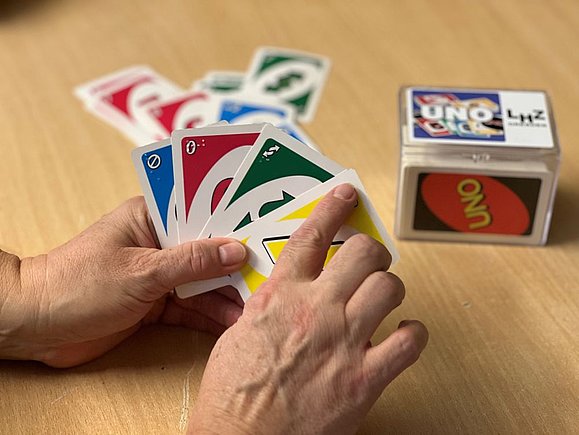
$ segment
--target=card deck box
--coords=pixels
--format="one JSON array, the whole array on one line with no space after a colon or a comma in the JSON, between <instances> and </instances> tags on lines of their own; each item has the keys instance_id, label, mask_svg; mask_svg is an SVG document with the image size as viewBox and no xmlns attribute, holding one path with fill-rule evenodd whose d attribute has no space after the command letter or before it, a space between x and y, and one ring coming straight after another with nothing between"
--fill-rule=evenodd
<instances>
[{"instance_id":1,"label":"card deck box","mask_svg":"<svg viewBox=\"0 0 579 435\"><path fill-rule=\"evenodd\" d=\"M545 92L536 91L417 87L405 87L400 90L400 133L401 145L395 230L398 238L472 242L504 243L538 245L546 243L554 200L560 160L560 152L551 105Z\"/></svg>"}]
</instances>

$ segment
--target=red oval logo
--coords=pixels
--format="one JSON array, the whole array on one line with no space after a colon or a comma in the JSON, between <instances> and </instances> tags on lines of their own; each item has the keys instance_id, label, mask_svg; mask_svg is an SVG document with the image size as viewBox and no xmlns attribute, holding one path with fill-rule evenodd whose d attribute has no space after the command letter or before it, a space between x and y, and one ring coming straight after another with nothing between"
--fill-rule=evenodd
<instances>
[{"instance_id":1,"label":"red oval logo","mask_svg":"<svg viewBox=\"0 0 579 435\"><path fill-rule=\"evenodd\" d=\"M499 181L491 177L479 175L459 174L430 174L424 178L421 187L421 191L424 201L433 214L452 229L461 232L519 235L526 233L530 223L530 216L526 206L516 193Z\"/></svg>"}]
</instances>

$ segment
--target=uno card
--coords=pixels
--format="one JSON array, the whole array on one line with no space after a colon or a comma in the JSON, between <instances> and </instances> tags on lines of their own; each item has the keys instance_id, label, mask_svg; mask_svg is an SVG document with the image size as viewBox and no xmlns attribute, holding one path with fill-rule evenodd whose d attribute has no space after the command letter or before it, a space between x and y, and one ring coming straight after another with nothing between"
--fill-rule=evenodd
<instances>
[{"instance_id":1,"label":"uno card","mask_svg":"<svg viewBox=\"0 0 579 435\"><path fill-rule=\"evenodd\" d=\"M246 91L270 97L274 97L281 102L295 107L299 121L308 122L312 120L324 86L330 67L330 62L328 58L308 53L271 47L263 47L256 52L246 78Z\"/></svg>"},{"instance_id":2,"label":"uno card","mask_svg":"<svg viewBox=\"0 0 579 435\"><path fill-rule=\"evenodd\" d=\"M258 102L253 99L245 99L241 98L231 99L227 98L217 101L216 115L216 119L224 120L232 124L265 123L269 123L275 126L291 122L295 117L295 112L292 107Z\"/></svg>"},{"instance_id":3,"label":"uno card","mask_svg":"<svg viewBox=\"0 0 579 435\"><path fill-rule=\"evenodd\" d=\"M208 116L208 106L210 99L209 95L203 92L186 92L171 98L157 101L147 105L146 110L148 114L147 122L149 126L150 130L164 137L170 136L173 130L194 128L203 126L215 120Z\"/></svg>"},{"instance_id":4,"label":"uno card","mask_svg":"<svg viewBox=\"0 0 579 435\"><path fill-rule=\"evenodd\" d=\"M176 212L172 155L172 149L170 139L161 141L134 149L132 153L132 159L137 172L147 206L156 231L159 242L162 248L175 247L179 242Z\"/></svg>"},{"instance_id":5,"label":"uno card","mask_svg":"<svg viewBox=\"0 0 579 435\"><path fill-rule=\"evenodd\" d=\"M294 138L307 145L311 148L319 152L321 152L319 148L311 138L297 125L292 122L288 122L288 123L276 125L278 128Z\"/></svg>"},{"instance_id":6,"label":"uno card","mask_svg":"<svg viewBox=\"0 0 579 435\"><path fill-rule=\"evenodd\" d=\"M326 263L330 260L344 242L353 235L359 233L367 234L385 245L392 256L392 265L398 260L399 256L390 237L386 231L379 217L366 194L362 184L354 170L346 170L320 185L310 190L289 203L272 212L262 219L251 224L236 232L228 235L245 243L250 253L248 262L239 272L232 274L231 284L238 289L245 302L269 276L290 236L304 221L323 197L336 186L343 183L351 183L358 191L358 204L349 218L337 233L327 254Z\"/></svg>"},{"instance_id":7,"label":"uno card","mask_svg":"<svg viewBox=\"0 0 579 435\"><path fill-rule=\"evenodd\" d=\"M254 143L263 127L263 123L239 126L226 125L173 131L172 138L177 210L180 240L184 241L197 239L202 229L213 213L250 148Z\"/></svg>"},{"instance_id":8,"label":"uno card","mask_svg":"<svg viewBox=\"0 0 579 435\"><path fill-rule=\"evenodd\" d=\"M317 150L319 149L307 134L294 123L295 115L295 110L293 107L280 104L274 104L266 102L258 102L248 97L240 96L232 99L228 98L215 101L215 119L224 120L232 124L239 124L256 123L260 122L269 123L279 128L287 133L291 136Z\"/></svg>"},{"instance_id":9,"label":"uno card","mask_svg":"<svg viewBox=\"0 0 579 435\"><path fill-rule=\"evenodd\" d=\"M225 94L236 93L242 90L244 84L245 76L244 72L230 71L210 71L205 74L204 78L193 83L192 90L208 92L214 94Z\"/></svg>"},{"instance_id":10,"label":"uno card","mask_svg":"<svg viewBox=\"0 0 579 435\"><path fill-rule=\"evenodd\" d=\"M258 219L310 189L326 181L344 170L341 166L271 125L266 125L255 144L248 153L225 194L201 233L200 238L226 235Z\"/></svg>"},{"instance_id":11,"label":"uno card","mask_svg":"<svg viewBox=\"0 0 579 435\"><path fill-rule=\"evenodd\" d=\"M112 73L78 86L74 90L74 95L86 104L89 104L99 93L104 92L114 87L136 75L149 73L152 74L152 70L146 66L139 65L121 70Z\"/></svg>"},{"instance_id":12,"label":"uno card","mask_svg":"<svg viewBox=\"0 0 579 435\"><path fill-rule=\"evenodd\" d=\"M87 109L91 111L106 121L120 129L138 145L166 138L149 130L150 121L147 106L152 103L170 98L181 93L181 89L174 84L153 71L143 71L130 76L126 80L120 81L118 85L96 94L94 100L87 105Z\"/></svg>"}]
</instances>

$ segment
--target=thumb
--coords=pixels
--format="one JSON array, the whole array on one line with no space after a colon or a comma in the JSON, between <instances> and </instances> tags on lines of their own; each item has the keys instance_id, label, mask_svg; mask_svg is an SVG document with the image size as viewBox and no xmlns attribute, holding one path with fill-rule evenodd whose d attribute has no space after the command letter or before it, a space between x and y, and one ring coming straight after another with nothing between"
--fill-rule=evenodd
<instances>
[{"instance_id":1,"label":"thumb","mask_svg":"<svg viewBox=\"0 0 579 435\"><path fill-rule=\"evenodd\" d=\"M153 285L166 289L170 289L189 282L208 279L226 275L240 269L248 259L247 251L244 245L235 239L223 238L213 238L187 242L172 248L154 251L151 256L149 266L151 270L147 274L152 280Z\"/></svg>"}]
</instances>

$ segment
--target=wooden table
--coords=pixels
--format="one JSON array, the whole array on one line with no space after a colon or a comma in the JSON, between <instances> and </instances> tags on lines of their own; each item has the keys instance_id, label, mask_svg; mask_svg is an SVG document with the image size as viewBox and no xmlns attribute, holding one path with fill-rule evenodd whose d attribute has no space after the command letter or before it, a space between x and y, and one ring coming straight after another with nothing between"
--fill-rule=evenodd
<instances>
[{"instance_id":1,"label":"wooden table","mask_svg":"<svg viewBox=\"0 0 579 435\"><path fill-rule=\"evenodd\" d=\"M397 242L403 258L395 270L407 284L407 301L382 324L375 338L382 339L404 317L420 318L429 326L431 340L420 361L387 389L369 415L360 433L578 433L579 429L579 154L577 147L579 91L579 3L572 1L353 1L232 1L4 0L0 5L0 124L2 157L0 161L0 248L24 256L39 254L67 240L125 199L141 192L129 157L133 145L112 128L87 113L72 95L73 86L131 64L148 64L185 88L210 69L245 70L254 49L262 44L295 48L328 55L334 66L314 121L304 127L329 157L358 170L388 229L393 227L398 163L397 91L402 84L419 84L544 89L551 95L564 155L549 244L544 248L416 242ZM0 433L177 433L184 430L188 408L193 405L204 365L214 341L210 336L178 328L152 327L142 331L99 360L71 370L54 370L33 362L0 362Z\"/></svg>"}]
</instances>

